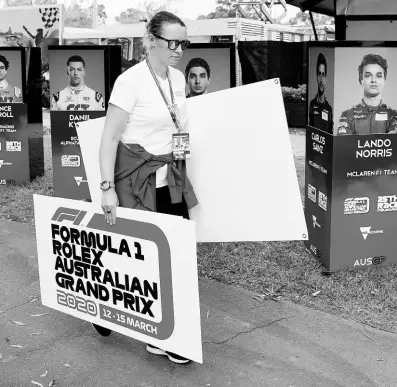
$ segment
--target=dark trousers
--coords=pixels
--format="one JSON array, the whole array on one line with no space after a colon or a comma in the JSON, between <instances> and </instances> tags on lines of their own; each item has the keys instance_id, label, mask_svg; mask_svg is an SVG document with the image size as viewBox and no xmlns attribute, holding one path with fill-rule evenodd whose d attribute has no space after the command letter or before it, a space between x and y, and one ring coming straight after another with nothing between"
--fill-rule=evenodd
<instances>
[{"instance_id":1,"label":"dark trousers","mask_svg":"<svg viewBox=\"0 0 397 387\"><path fill-rule=\"evenodd\" d=\"M168 186L164 186L156 189L156 212L170 215L181 216L186 219L189 219L189 215L187 205L183 197L181 203L172 204Z\"/></svg>"}]
</instances>

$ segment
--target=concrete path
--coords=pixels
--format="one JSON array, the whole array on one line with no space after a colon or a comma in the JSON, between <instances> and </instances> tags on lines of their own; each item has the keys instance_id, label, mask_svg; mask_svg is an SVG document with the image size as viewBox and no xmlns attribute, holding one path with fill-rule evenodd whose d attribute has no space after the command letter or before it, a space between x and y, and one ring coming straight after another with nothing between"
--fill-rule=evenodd
<instances>
[{"instance_id":1,"label":"concrete path","mask_svg":"<svg viewBox=\"0 0 397 387\"><path fill-rule=\"evenodd\" d=\"M251 293L213 281L200 279L200 291L204 364L175 365L166 358L152 355L146 352L143 344L114 332L107 338L99 336L89 323L41 306L34 228L25 224L0 220L0 387L30 387L40 385L49 386L54 379L53 387L213 387L218 386L257 387L397 387L397 336L344 320L340 318L285 302L257 302Z\"/></svg>"}]
</instances>

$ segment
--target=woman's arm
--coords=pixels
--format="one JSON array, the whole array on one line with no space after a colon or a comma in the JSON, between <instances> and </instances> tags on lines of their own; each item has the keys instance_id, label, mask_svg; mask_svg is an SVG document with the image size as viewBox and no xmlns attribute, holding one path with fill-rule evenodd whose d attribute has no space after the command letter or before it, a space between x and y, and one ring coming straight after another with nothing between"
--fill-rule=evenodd
<instances>
[{"instance_id":1,"label":"woman's arm","mask_svg":"<svg viewBox=\"0 0 397 387\"><path fill-rule=\"evenodd\" d=\"M121 136L126 126L128 120L129 114L128 112L112 104L109 104L100 146L99 155L100 170L102 181L109 181L114 183L114 171L117 149ZM110 188L109 190L103 191L101 204L107 221L110 225L115 224L116 216L116 208L118 204L118 199L114 188Z\"/></svg>"}]
</instances>

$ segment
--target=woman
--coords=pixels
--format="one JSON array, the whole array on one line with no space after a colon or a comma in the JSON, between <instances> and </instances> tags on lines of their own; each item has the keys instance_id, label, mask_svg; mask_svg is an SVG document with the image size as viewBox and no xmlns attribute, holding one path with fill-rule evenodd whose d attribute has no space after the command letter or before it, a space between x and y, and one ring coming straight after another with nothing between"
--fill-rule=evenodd
<instances>
[{"instance_id":1,"label":"woman","mask_svg":"<svg viewBox=\"0 0 397 387\"><path fill-rule=\"evenodd\" d=\"M174 161L172 155L173 135L182 131L187 118L184 112L185 96L185 81L183 73L171 66L177 64L188 45L186 27L181 19L169 12L159 12L148 23L144 40L146 59L124 72L116 81L110 98L100 150L100 165L102 180L102 207L107 222L111 225L116 223L116 206L153 211L184 217L188 219L188 209L196 205L197 201L191 185L186 175L185 161ZM150 353L168 356L171 361L186 364L189 360L148 344L146 348ZM109 329L94 325L95 329L102 335L107 336L111 333Z\"/></svg>"}]
</instances>

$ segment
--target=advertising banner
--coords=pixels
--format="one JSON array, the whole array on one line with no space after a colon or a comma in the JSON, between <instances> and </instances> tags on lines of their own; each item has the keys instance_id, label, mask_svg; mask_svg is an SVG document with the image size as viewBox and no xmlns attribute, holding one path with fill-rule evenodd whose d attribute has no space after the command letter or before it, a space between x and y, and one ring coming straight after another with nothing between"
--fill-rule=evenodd
<instances>
[{"instance_id":1,"label":"advertising banner","mask_svg":"<svg viewBox=\"0 0 397 387\"><path fill-rule=\"evenodd\" d=\"M26 104L20 103L0 103L0 185L13 184L26 184L30 182L29 165L29 156L27 118L27 108Z\"/></svg>"},{"instance_id":2,"label":"advertising banner","mask_svg":"<svg viewBox=\"0 0 397 387\"><path fill-rule=\"evenodd\" d=\"M334 121L334 112L335 70L335 51L333 47L319 47L315 46L310 48L309 55L309 62L308 77L309 81L308 86L308 125L329 133L333 135Z\"/></svg>"},{"instance_id":3,"label":"advertising banner","mask_svg":"<svg viewBox=\"0 0 397 387\"><path fill-rule=\"evenodd\" d=\"M306 151L305 174L305 213L308 230L309 240L305 241L306 247L310 250L312 254L319 258L329 267L330 257L331 214L332 186L332 168L334 137L330 134L315 128L308 126L306 130Z\"/></svg>"},{"instance_id":4,"label":"advertising banner","mask_svg":"<svg viewBox=\"0 0 397 387\"><path fill-rule=\"evenodd\" d=\"M52 145L53 183L55 196L79 200L90 200L90 196L84 164L81 153L80 145L76 130L75 124L79 122L104 116L105 111L72 111L59 111L51 112L51 128L53 128L51 137Z\"/></svg>"},{"instance_id":5,"label":"advertising banner","mask_svg":"<svg viewBox=\"0 0 397 387\"><path fill-rule=\"evenodd\" d=\"M313 225L309 233L309 240L306 245L313 255L318 257L330 271L395 263L393 226L397 223L396 213L394 209L397 189L395 174L397 174L397 112L395 94L393 86L397 81L397 74L394 70L397 64L397 44L393 42L358 42L345 42L309 43L309 72L317 76L309 76L309 94L317 89L317 98L312 99L308 108L314 118L312 122L317 128L307 127L306 156L306 184L305 213L307 221L313 220ZM327 211L319 212L318 190L324 187L326 181ZM330 129L323 118L330 118L332 113L334 127Z\"/></svg>"},{"instance_id":6,"label":"advertising banner","mask_svg":"<svg viewBox=\"0 0 397 387\"><path fill-rule=\"evenodd\" d=\"M206 94L201 96L187 99L186 110L189 118L186 127L191 139L192 158L187 161L187 174L194 188L199 204L189 212L192 219L196 221L197 229L197 241L203 242L307 240L307 230L290 140L279 80L275 79ZM77 129L93 203L100 203L101 197L98 155L105 118L80 122ZM224 115L226 111L234 113Z\"/></svg>"},{"instance_id":7,"label":"advertising banner","mask_svg":"<svg viewBox=\"0 0 397 387\"><path fill-rule=\"evenodd\" d=\"M78 46L76 47L50 47L49 52L51 85L50 89L51 97L51 106L50 110L52 134L52 144L54 179L54 188L55 196L72 199L91 200L75 125L78 122L105 116L106 101L109 93L109 74L108 47L91 47Z\"/></svg>"},{"instance_id":8,"label":"advertising banner","mask_svg":"<svg viewBox=\"0 0 397 387\"><path fill-rule=\"evenodd\" d=\"M397 257L395 253L395 229L397 218L397 135L377 135L351 136L340 136L334 138L334 168L333 179L331 253L334 267L347 267L351 268L371 265L397 263Z\"/></svg>"},{"instance_id":9,"label":"advertising banner","mask_svg":"<svg viewBox=\"0 0 397 387\"><path fill-rule=\"evenodd\" d=\"M175 67L182 72L187 80L186 85L186 95L194 96L203 92L200 90L194 90L198 83L200 87L204 87L209 94L220 90L224 90L236 86L235 55L235 45L228 43L194 44L193 42L184 53L181 59Z\"/></svg>"},{"instance_id":10,"label":"advertising banner","mask_svg":"<svg viewBox=\"0 0 397 387\"><path fill-rule=\"evenodd\" d=\"M195 228L194 222L179 217L118 207L116 224L111 226L106 222L100 205L79 201L34 195L34 206L41 295L43 305L169 351L202 364L201 324L198 285Z\"/></svg>"}]
</instances>

